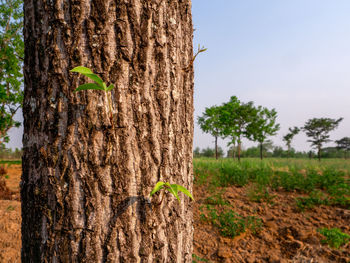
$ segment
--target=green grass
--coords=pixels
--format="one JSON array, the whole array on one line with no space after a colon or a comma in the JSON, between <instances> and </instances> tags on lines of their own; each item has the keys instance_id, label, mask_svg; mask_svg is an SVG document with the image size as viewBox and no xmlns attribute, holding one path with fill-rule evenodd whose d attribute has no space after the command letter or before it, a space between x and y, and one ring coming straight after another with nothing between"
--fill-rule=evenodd
<instances>
[{"instance_id":1,"label":"green grass","mask_svg":"<svg viewBox=\"0 0 350 263\"><path fill-rule=\"evenodd\" d=\"M0 164L9 164L7 165L16 164L20 164L23 162L20 160L0 160Z\"/></svg>"},{"instance_id":2,"label":"green grass","mask_svg":"<svg viewBox=\"0 0 350 263\"><path fill-rule=\"evenodd\" d=\"M338 249L342 246L346 244L350 241L350 235L347 234L342 232L341 231L340 229L336 228L329 229L325 228L320 228L322 229L318 229L318 232L322 234L327 239L322 240L321 242L327 244L333 248L337 248Z\"/></svg>"},{"instance_id":3,"label":"green grass","mask_svg":"<svg viewBox=\"0 0 350 263\"><path fill-rule=\"evenodd\" d=\"M307 197L300 197L296 198L296 204L299 210L301 211L305 211L306 209L310 209L316 206L321 205L328 205L329 203L329 201L326 195L322 192L318 190L311 192L309 196Z\"/></svg>"},{"instance_id":4,"label":"green grass","mask_svg":"<svg viewBox=\"0 0 350 263\"><path fill-rule=\"evenodd\" d=\"M271 202L273 198L269 191L285 191L290 192L295 191L302 194L309 194L310 196L296 200L298 207L302 210L307 209L320 204L339 206L350 209L350 160L336 159L329 159L319 162L314 160L304 159L269 159L261 161L259 159L249 158L243 159L240 163L231 159L223 159L217 160L209 158L196 158L194 161L194 169L195 183L200 185L207 184L209 192L215 192L218 187L226 187L230 186L243 187L249 184L254 185L248 189L248 197L253 201L260 202L264 201ZM318 191L322 191L326 197L320 201L313 194Z\"/></svg>"},{"instance_id":5,"label":"green grass","mask_svg":"<svg viewBox=\"0 0 350 263\"><path fill-rule=\"evenodd\" d=\"M223 209L218 210L212 205L202 206L200 210L202 211L206 210L207 214L201 213L201 220L209 222L213 225L218 228L221 235L227 237L233 238L245 232L249 229L253 234L260 232L262 228L262 220L254 216L250 216L244 217L235 212L231 209L226 207Z\"/></svg>"},{"instance_id":6,"label":"green grass","mask_svg":"<svg viewBox=\"0 0 350 263\"><path fill-rule=\"evenodd\" d=\"M192 263L203 262L207 262L209 263L210 261L206 259L200 257L194 254L192 254Z\"/></svg>"},{"instance_id":7,"label":"green grass","mask_svg":"<svg viewBox=\"0 0 350 263\"><path fill-rule=\"evenodd\" d=\"M267 186L255 183L251 185L247 192L247 195L250 201L261 203L264 202L271 204L273 203L273 199L277 196L272 194L271 194L269 189Z\"/></svg>"}]
</instances>

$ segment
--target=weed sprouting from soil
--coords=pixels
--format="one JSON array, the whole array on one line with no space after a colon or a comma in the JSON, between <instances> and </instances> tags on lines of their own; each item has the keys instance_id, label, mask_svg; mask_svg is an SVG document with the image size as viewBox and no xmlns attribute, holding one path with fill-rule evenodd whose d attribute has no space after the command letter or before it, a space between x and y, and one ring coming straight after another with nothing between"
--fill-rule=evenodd
<instances>
[{"instance_id":1,"label":"weed sprouting from soil","mask_svg":"<svg viewBox=\"0 0 350 263\"><path fill-rule=\"evenodd\" d=\"M245 232L249 229L253 234L258 233L262 228L262 220L254 216L250 216L244 217L235 212L230 208L225 208L218 210L213 205L207 204L206 206L202 206L200 211L204 212L205 209L206 214L201 212L201 219L210 223L218 228L221 235L227 237L233 238Z\"/></svg>"},{"instance_id":2,"label":"weed sprouting from soil","mask_svg":"<svg viewBox=\"0 0 350 263\"><path fill-rule=\"evenodd\" d=\"M325 243L334 248L340 249L339 248L342 246L346 244L350 241L350 235L347 234L342 232L340 229L336 228L329 229L327 228L322 228L317 231L327 238L323 240L320 242Z\"/></svg>"}]
</instances>

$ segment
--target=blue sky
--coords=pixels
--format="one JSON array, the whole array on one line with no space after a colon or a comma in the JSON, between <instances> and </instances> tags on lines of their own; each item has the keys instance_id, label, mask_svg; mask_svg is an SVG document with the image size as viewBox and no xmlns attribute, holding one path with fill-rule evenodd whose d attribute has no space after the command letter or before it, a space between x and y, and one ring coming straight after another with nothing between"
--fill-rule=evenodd
<instances>
[{"instance_id":1,"label":"blue sky","mask_svg":"<svg viewBox=\"0 0 350 263\"><path fill-rule=\"evenodd\" d=\"M346 136L350 136L350 1L346 0L329 1L319 0L215 0L192 0L193 21L195 29L194 48L201 44L208 48L207 52L201 54L195 61L195 119L208 107L221 104L234 95L244 102L253 101L258 105L276 109L279 115L278 122L282 125L279 134L271 138L275 144L283 146L282 137L290 126L301 126L310 118L317 117L344 118L338 129L331 134L331 139L339 139ZM213 138L209 135L203 134L196 124L194 136L194 147L213 147ZM301 134L296 136L293 144L297 150L309 150L306 135ZM11 131L10 147L21 147L22 128ZM220 140L219 145L225 149L227 141ZM243 146L247 147L255 144L245 141Z\"/></svg>"},{"instance_id":2,"label":"blue sky","mask_svg":"<svg viewBox=\"0 0 350 263\"><path fill-rule=\"evenodd\" d=\"M279 134L271 138L275 144L283 146L282 137L290 126L301 126L310 118L317 117L344 118L338 129L331 133L331 139L339 139L346 136L350 137L350 1L294 0L285 1L275 0L249 0L231 1L193 0L193 19L195 30L195 48L198 43L208 48L207 52L200 55L195 63L195 118L203 112L205 108L228 101L230 96L235 95L243 102L254 101L256 105L260 105L276 109L279 115L278 122L282 125ZM194 139L194 146L202 147L213 146L213 138L209 135L203 134L196 124ZM305 134L296 135L294 147L299 150L309 150L309 145ZM227 142L222 140L218 143L225 148ZM247 147L254 144L246 141L243 146Z\"/></svg>"}]
</instances>

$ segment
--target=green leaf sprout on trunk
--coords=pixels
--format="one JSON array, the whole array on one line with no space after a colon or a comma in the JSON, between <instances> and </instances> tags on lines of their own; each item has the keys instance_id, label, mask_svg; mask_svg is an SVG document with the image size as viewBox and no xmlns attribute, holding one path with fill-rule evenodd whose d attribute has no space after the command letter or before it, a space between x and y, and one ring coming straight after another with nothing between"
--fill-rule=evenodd
<instances>
[{"instance_id":1,"label":"green leaf sprout on trunk","mask_svg":"<svg viewBox=\"0 0 350 263\"><path fill-rule=\"evenodd\" d=\"M91 69L82 66L78 66L69 71L79 73L89 78L95 82L93 83L88 83L80 85L79 87L74 90L74 92L85 90L101 90L105 92L105 95L108 102L108 106L107 111L109 114L112 125L114 128L113 119L113 112L111 96L111 90L115 87L113 86L115 85L111 84L107 87L106 83L97 75L93 73Z\"/></svg>"},{"instance_id":2,"label":"green leaf sprout on trunk","mask_svg":"<svg viewBox=\"0 0 350 263\"><path fill-rule=\"evenodd\" d=\"M79 73L91 79L95 83L86 83L81 85L73 91L76 92L86 90L100 90L105 92L105 95L108 102L108 106L107 111L110 115L110 119L113 127L114 127L113 120L113 111L112 104L111 91L115 85L111 84L107 87L106 83L97 75L93 73L91 69L82 66L78 66L69 71L76 73ZM154 195L157 192L163 189L168 191L176 197L180 203L180 199L178 193L180 191L186 195L194 201L192 194L184 187L180 185L161 182L159 180L156 184L152 191L151 190L150 196ZM199 53L204 51L206 50L199 50Z\"/></svg>"},{"instance_id":3,"label":"green leaf sprout on trunk","mask_svg":"<svg viewBox=\"0 0 350 263\"><path fill-rule=\"evenodd\" d=\"M151 190L150 196L154 195L154 194L162 189L169 191L172 194L176 197L179 202L180 202L180 199L178 193L180 191L182 192L194 201L192 194L184 187L180 185L176 184L171 184L167 182L163 182L159 181L155 186L152 191Z\"/></svg>"}]
</instances>

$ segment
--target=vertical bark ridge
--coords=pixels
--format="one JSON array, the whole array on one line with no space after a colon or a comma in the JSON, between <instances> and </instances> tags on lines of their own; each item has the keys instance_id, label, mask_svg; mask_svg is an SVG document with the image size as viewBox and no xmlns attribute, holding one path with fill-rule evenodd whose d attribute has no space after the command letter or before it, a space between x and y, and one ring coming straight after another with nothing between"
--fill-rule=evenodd
<instances>
[{"instance_id":1,"label":"vertical bark ridge","mask_svg":"<svg viewBox=\"0 0 350 263\"><path fill-rule=\"evenodd\" d=\"M167 1L155 0L97 0L63 1L25 0L25 65L24 138L23 174L21 191L23 222L22 226L23 240L22 261L27 262L192 262L192 208L188 198L183 196L180 204L167 193L161 206L153 205L161 200L156 195L151 210L148 197L150 191L158 180L180 184L192 190L193 78L193 71L184 71L192 59L192 29L190 0ZM68 71L79 64L90 67L108 83L116 84L116 89L112 92L114 111L114 131L106 111L104 94L98 91L72 92L79 85L88 80Z\"/></svg>"}]
</instances>

